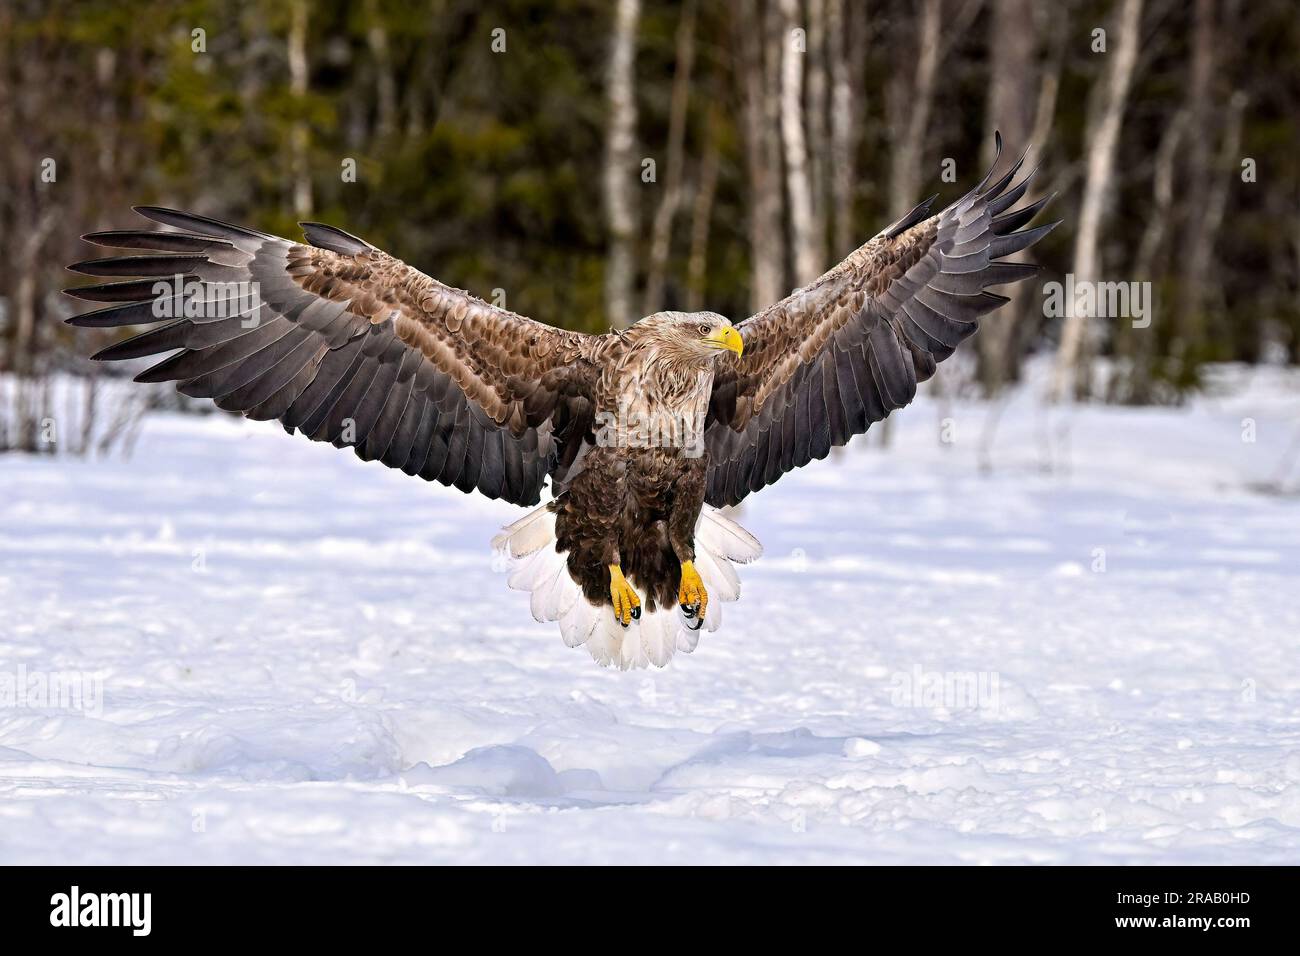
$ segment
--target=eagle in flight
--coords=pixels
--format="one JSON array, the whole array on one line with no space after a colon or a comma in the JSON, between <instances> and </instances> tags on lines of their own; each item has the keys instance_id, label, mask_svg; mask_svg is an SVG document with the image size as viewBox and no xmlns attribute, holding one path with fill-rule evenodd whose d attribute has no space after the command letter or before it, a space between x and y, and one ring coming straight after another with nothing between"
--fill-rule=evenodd
<instances>
[{"instance_id":1,"label":"eagle in flight","mask_svg":"<svg viewBox=\"0 0 1300 956\"><path fill-rule=\"evenodd\" d=\"M925 201L806 287L737 324L716 313L657 312L621 332L586 334L553 328L444 285L353 235L324 224L303 223L304 243L174 210L139 206L136 211L169 230L99 232L83 237L99 246L152 252L77 262L71 271L116 280L67 290L77 298L110 305L68 319L79 327L156 326L96 353L100 360L164 359L136 376L139 382L176 381L180 392L340 447L414 476L521 505L537 505L549 479L549 500L501 532L492 543L509 557L511 587L530 591L534 618L558 622L566 645L585 646L599 663L624 668L663 665L720 625L720 604L740 594L734 564L760 555L759 542L720 511L850 440L913 399L918 385L1006 298L986 290L1034 275L1038 267L1001 260L1039 240L1054 224L1023 230L1047 199L1015 209L1033 173L1013 184L1024 158L991 184L992 172L972 191L934 216Z\"/></svg>"}]
</instances>

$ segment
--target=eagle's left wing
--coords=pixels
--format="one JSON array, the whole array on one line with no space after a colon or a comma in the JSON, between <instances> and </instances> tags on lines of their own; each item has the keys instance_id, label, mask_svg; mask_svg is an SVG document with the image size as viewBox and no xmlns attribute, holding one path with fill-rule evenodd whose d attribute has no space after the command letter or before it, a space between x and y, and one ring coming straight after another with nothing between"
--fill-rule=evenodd
<instances>
[{"instance_id":1,"label":"eagle's left wing","mask_svg":"<svg viewBox=\"0 0 1300 956\"><path fill-rule=\"evenodd\" d=\"M997 261L1034 243L1058 223L1016 232L1034 217L1048 199L1008 212L1024 193L1033 173L1009 188L1024 158L990 187L991 173L970 193L938 214L927 217L929 200L868 242L817 281L738 325L744 341L743 355L719 360L704 437L710 460L706 501L715 506L733 505L797 467L820 458L913 399L918 382L928 379L960 342L976 331L978 318L1009 300L985 289L1034 275L1038 266Z\"/></svg>"}]
</instances>

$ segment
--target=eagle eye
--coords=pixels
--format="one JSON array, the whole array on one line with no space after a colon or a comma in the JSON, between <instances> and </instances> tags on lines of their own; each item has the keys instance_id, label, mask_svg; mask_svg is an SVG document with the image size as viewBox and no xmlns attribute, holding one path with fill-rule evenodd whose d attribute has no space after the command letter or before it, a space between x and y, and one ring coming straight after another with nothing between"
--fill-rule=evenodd
<instances>
[{"instance_id":1,"label":"eagle eye","mask_svg":"<svg viewBox=\"0 0 1300 956\"><path fill-rule=\"evenodd\" d=\"M710 333L711 329L709 325L705 324L701 324L699 328L700 333L702 336L706 336Z\"/></svg>"}]
</instances>

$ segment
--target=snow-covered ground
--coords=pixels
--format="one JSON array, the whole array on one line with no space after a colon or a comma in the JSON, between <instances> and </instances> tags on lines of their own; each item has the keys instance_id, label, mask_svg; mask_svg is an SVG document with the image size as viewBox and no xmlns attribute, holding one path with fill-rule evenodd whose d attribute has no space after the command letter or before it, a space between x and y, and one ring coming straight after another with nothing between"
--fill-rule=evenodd
<instances>
[{"instance_id":1,"label":"snow-covered ground","mask_svg":"<svg viewBox=\"0 0 1300 956\"><path fill-rule=\"evenodd\" d=\"M925 399L896 416L888 453L866 441L751 498L737 517L765 542L767 556L741 571L745 592L719 631L662 671L608 672L529 616L526 595L508 591L487 547L494 530L521 512L403 476L261 423L164 415L149 419L131 460L0 458L0 697L0 856L3 863L463 862L1296 863L1300 854L1300 497L1260 492L1284 459L1300 419L1300 378L1269 369L1247 378L1226 369L1212 394L1181 410L1081 409L1044 413L1026 388L1003 410L988 474L976 466L987 405ZM57 677L81 698L41 699L39 685Z\"/></svg>"}]
</instances>

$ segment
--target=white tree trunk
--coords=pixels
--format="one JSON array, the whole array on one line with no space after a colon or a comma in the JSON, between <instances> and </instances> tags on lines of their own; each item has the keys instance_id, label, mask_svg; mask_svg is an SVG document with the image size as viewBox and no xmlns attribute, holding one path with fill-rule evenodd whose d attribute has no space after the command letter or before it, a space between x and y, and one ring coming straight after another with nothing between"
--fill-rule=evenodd
<instances>
[{"instance_id":1,"label":"white tree trunk","mask_svg":"<svg viewBox=\"0 0 1300 956\"><path fill-rule=\"evenodd\" d=\"M999 130L1015 153L1027 147L1035 117L1038 43L1033 0L1000 0L993 8L988 31L991 61L983 166L986 170L994 159L994 130ZM1015 369L1015 343L1017 328L1033 290L1021 282L1002 291L1012 299L1009 305L984 319L976 343L979 355L979 374L986 396L995 396ZM1029 261L1024 252L1010 256L1009 261Z\"/></svg>"},{"instance_id":2,"label":"white tree trunk","mask_svg":"<svg viewBox=\"0 0 1300 956\"><path fill-rule=\"evenodd\" d=\"M688 287L687 310L692 312L703 310L705 297L709 239L711 230L712 214L719 169L719 153L716 134L711 132L708 138L697 179L692 210L691 237L688 264Z\"/></svg>"},{"instance_id":3,"label":"white tree trunk","mask_svg":"<svg viewBox=\"0 0 1300 956\"><path fill-rule=\"evenodd\" d=\"M752 280L750 292L751 310L756 313L782 298L786 294L780 170L779 115L778 105L779 71L771 69L771 62L779 60L779 49L769 49L769 41L780 43L780 18L771 16L774 0L765 15L755 0L732 0L735 41L738 52L737 76L741 91L745 145L743 149L748 183L747 207Z\"/></svg>"},{"instance_id":4,"label":"white tree trunk","mask_svg":"<svg viewBox=\"0 0 1300 956\"><path fill-rule=\"evenodd\" d=\"M291 15L287 49L290 78L290 90L294 98L300 101L305 99L308 91L309 71L307 53L308 8L306 0L293 0L290 11ZM309 154L309 131L305 121L299 118L294 120L290 133L294 212L302 219L310 218L313 206Z\"/></svg>"},{"instance_id":5,"label":"white tree trunk","mask_svg":"<svg viewBox=\"0 0 1300 956\"><path fill-rule=\"evenodd\" d=\"M1102 91L1089 115L1085 135L1089 148L1073 258L1073 271L1076 282L1097 281L1099 270L1099 239L1114 170L1115 158L1138 48L1143 0L1123 0L1118 22L1111 31ZM1073 391L1088 317L1078 313L1071 303L1066 303L1067 311L1049 392L1051 401L1059 402Z\"/></svg>"},{"instance_id":6,"label":"white tree trunk","mask_svg":"<svg viewBox=\"0 0 1300 956\"><path fill-rule=\"evenodd\" d=\"M813 200L804 128L803 87L806 35L795 33L796 29L802 29L798 0L781 0L783 28L781 46L781 130L786 172L786 182L789 204L795 280L801 286L811 282L821 274L823 265L819 239L815 234L813 218Z\"/></svg>"},{"instance_id":7,"label":"white tree trunk","mask_svg":"<svg viewBox=\"0 0 1300 956\"><path fill-rule=\"evenodd\" d=\"M826 33L826 0L808 0L808 51L805 57L805 96L807 123L808 163L812 202L812 228L819 264L824 270L826 259L829 152L828 143L828 98L829 76L828 49Z\"/></svg>"},{"instance_id":8,"label":"white tree trunk","mask_svg":"<svg viewBox=\"0 0 1300 956\"><path fill-rule=\"evenodd\" d=\"M917 35L916 59L910 85L902 75L890 94L891 132L894 140L891 161L889 206L891 219L898 219L918 203L923 171L922 166L925 143L933 101L935 82L940 54L942 15L942 0L923 0L916 31ZM886 448L891 442L893 421L887 416L876 430L881 446Z\"/></svg>"},{"instance_id":9,"label":"white tree trunk","mask_svg":"<svg viewBox=\"0 0 1300 956\"><path fill-rule=\"evenodd\" d=\"M694 0L687 0L679 22L676 38L676 63L671 95L666 164L663 180L663 193L654 217L643 307L643 314L651 314L662 309L667 263L669 258L674 220L681 201L683 168L684 141L694 57L696 12Z\"/></svg>"},{"instance_id":10,"label":"white tree trunk","mask_svg":"<svg viewBox=\"0 0 1300 956\"><path fill-rule=\"evenodd\" d=\"M375 72L376 82L376 98L378 117L376 133L381 139L390 137L397 127L397 91L392 59L389 51L388 32L377 0L366 0L364 11L366 19L370 24L367 33L367 40Z\"/></svg>"},{"instance_id":11,"label":"white tree trunk","mask_svg":"<svg viewBox=\"0 0 1300 956\"><path fill-rule=\"evenodd\" d=\"M604 177L605 205L610 241L605 280L605 303L608 321L616 328L626 328L638 318L634 313L633 290L635 279L634 247L637 224L635 184L639 173L635 152L636 111L634 81L635 47L640 0L618 0L615 16L614 34L607 77L608 133Z\"/></svg>"},{"instance_id":12,"label":"white tree trunk","mask_svg":"<svg viewBox=\"0 0 1300 956\"><path fill-rule=\"evenodd\" d=\"M853 200L856 181L855 166L858 138L856 115L861 108L855 106L855 90L861 89L860 77L856 77L852 28L857 22L854 8L846 9L846 0L829 0L827 12L827 41L831 88L830 99L830 185L833 216L833 259L847 255L854 246Z\"/></svg>"}]
</instances>

